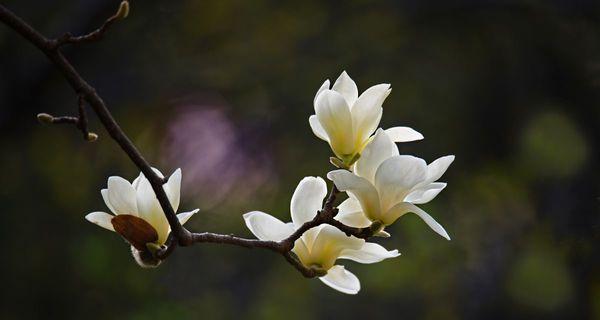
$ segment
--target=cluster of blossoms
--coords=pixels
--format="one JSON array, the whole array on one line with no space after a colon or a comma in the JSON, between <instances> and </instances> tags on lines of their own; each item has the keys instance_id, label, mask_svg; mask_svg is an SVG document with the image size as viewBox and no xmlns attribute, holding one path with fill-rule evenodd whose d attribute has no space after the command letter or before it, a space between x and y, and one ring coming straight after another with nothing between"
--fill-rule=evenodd
<instances>
[{"instance_id":1,"label":"cluster of blossoms","mask_svg":"<svg viewBox=\"0 0 600 320\"><path fill-rule=\"evenodd\" d=\"M341 169L329 172L327 176L339 190L348 193L348 199L339 205L336 219L351 227L374 227L377 231L376 236L390 236L384 229L406 213L413 212L423 219L434 231L449 240L448 232L427 213L415 205L425 203L433 199L447 184L437 181L453 161L454 156L441 157L428 165L423 159L400 154L395 142L406 142L424 139L421 134L408 127L396 127L385 130L377 129L383 113L382 104L391 91L389 84L381 84L370 87L359 96L357 85L344 71L331 88L327 79L319 89L314 100L315 115L310 116L309 123L315 135L321 139L328 142L337 158L332 158L332 163ZM361 263L372 263L399 256L398 250L388 251L380 245L349 236L332 226L325 224L309 230L295 243L293 251L305 266L322 270L327 273L319 279L331 287L344 293L355 294L360 290L360 283L357 277L335 262L339 259L349 259ZM293 223L285 223L263 212L251 212L243 215L248 227L258 239L277 241L284 239L303 223L311 220L322 206L326 191L326 183L322 178L307 177L302 180L293 195L290 210Z\"/></svg>"},{"instance_id":2,"label":"cluster of blossoms","mask_svg":"<svg viewBox=\"0 0 600 320\"><path fill-rule=\"evenodd\" d=\"M446 183L437 182L454 159L454 155L442 157L428 164L422 159L412 156L400 154L396 143L424 139L421 134L409 127L395 127L385 130L378 128L383 112L382 104L391 91L390 84L381 84L370 87L359 96L357 85L344 71L330 88L329 79L320 87L314 99L315 115L310 116L309 123L315 135L329 144L335 156L330 161L339 168L328 173L327 178L333 182L339 191L347 193L348 198L337 207L338 211L334 218L348 227L371 229L374 236L389 237L386 228L406 213L415 213L433 230L446 239L451 240L443 227L417 205L429 202L446 187ZM101 191L107 206L114 215L103 212L94 212L85 216L88 220L105 228L117 232L131 243L134 256L140 265L154 266L161 262L144 253L156 251L165 244L170 228L148 180L142 174L131 183L121 177L111 177L108 181L108 188ZM381 245L348 235L330 224L321 224L306 231L295 241L292 251L302 265L323 275L318 278L325 284L343 293L354 294L360 290L360 283L357 277L336 262L341 259L347 259L362 263L374 263L401 255L395 250L388 251ZM292 197L290 208L291 222L286 223L264 212L252 211L243 215L247 227L259 240L282 242L316 216L323 207L323 202L327 194L327 184L321 177L305 177L298 185ZM177 169L163 187L173 208L177 212L180 196L181 171ZM182 224L199 210L177 214Z\"/></svg>"}]
</instances>

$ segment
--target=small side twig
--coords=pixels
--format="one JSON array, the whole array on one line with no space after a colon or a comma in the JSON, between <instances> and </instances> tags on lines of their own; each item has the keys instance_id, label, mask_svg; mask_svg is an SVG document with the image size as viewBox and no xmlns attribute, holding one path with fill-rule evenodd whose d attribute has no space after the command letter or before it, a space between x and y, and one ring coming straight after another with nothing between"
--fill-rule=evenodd
<instances>
[{"instance_id":1,"label":"small side twig","mask_svg":"<svg viewBox=\"0 0 600 320\"><path fill-rule=\"evenodd\" d=\"M51 40L50 47L51 49L55 49L68 44L75 44L89 42L93 42L102 39L109 28L118 20L123 19L127 17L129 13L129 2L125 0L121 2L119 7L115 14L110 17L97 29L84 35L79 36L75 36L70 33L66 33L62 36L56 39Z\"/></svg>"},{"instance_id":2,"label":"small side twig","mask_svg":"<svg viewBox=\"0 0 600 320\"><path fill-rule=\"evenodd\" d=\"M37 115L37 119L42 123L47 124L73 124L82 134L85 141L92 142L98 140L98 135L93 132L89 132L88 128L88 124L87 115L85 109L85 101L84 96L80 94L78 97L78 117L70 116L62 116L56 117L46 113L41 113Z\"/></svg>"}]
</instances>

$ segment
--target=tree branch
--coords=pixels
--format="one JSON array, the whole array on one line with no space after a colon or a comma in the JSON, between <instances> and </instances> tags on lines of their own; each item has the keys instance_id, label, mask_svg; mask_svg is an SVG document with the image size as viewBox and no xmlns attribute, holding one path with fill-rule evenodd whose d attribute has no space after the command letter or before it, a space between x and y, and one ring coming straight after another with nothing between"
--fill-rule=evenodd
<instances>
[{"instance_id":1,"label":"tree branch","mask_svg":"<svg viewBox=\"0 0 600 320\"><path fill-rule=\"evenodd\" d=\"M58 39L48 39L4 6L0 4L0 20L42 51L63 75L78 96L78 117L54 117L48 114L39 114L38 119L45 123L65 123L75 125L84 135L88 141L93 133L88 132L87 116L85 112L85 101L91 107L112 139L118 144L136 166L148 179L162 208L172 230L163 248L155 252L155 257L164 260L174 251L176 246L187 246L196 243L208 243L227 244L250 248L263 248L281 254L292 265L306 277L315 277L325 275L325 271L304 266L299 260L292 250L296 241L307 231L322 224L329 224L338 228L350 236L354 236L365 239L372 236L374 231L369 228L352 228L334 219L338 211L334 203L340 191L333 184L329 195L322 207L313 219L305 223L287 238L279 242L242 238L231 235L225 235L207 232L199 233L191 233L180 224L163 188L165 179L157 175L139 151L117 123L103 100L89 83L85 81L59 49L63 45L94 41L100 39L114 22L127 16L129 9L128 1L122 1L118 11L111 17L98 29L85 35L77 37L67 34Z\"/></svg>"},{"instance_id":2,"label":"tree branch","mask_svg":"<svg viewBox=\"0 0 600 320\"><path fill-rule=\"evenodd\" d=\"M55 40L48 39L4 6L0 5L0 21L13 29L43 52L48 58L60 71L77 94L85 99L95 112L109 134L140 170L148 179L165 214L171 228L179 244L184 246L191 244L191 233L181 226L163 188L164 179L158 176L117 123L101 98L93 87L83 79L69 61L65 58Z\"/></svg>"}]
</instances>

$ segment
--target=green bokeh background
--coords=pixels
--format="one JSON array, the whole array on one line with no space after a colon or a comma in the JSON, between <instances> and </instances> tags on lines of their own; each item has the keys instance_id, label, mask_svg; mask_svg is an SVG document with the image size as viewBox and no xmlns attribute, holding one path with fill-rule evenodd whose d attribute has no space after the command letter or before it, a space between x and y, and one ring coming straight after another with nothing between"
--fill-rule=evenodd
<instances>
[{"instance_id":1,"label":"green bokeh background","mask_svg":"<svg viewBox=\"0 0 600 320\"><path fill-rule=\"evenodd\" d=\"M401 151L430 160L453 153L457 158L443 178L449 187L424 208L448 230L453 240L445 242L415 216L405 216L390 228L393 238L377 240L388 248L398 248L403 256L374 265L344 264L361 279L363 290L356 296L343 295L314 280L304 279L280 257L269 252L206 244L179 250L157 270L142 270L134 263L122 239L83 220L86 213L106 209L99 192L111 174L133 179L139 173L92 115L90 125L101 137L96 143L85 143L73 128L42 126L35 121L36 113L71 114L76 111L76 95L42 54L3 25L0 29L0 166L2 170L0 227L3 297L0 301L0 318L117 319L335 319L339 318L438 319L600 319L600 212L599 208L600 96L600 4L594 1L231 1L132 1L130 18L114 26L102 42L64 48L66 54L103 97L119 122L149 161L167 173L183 168L182 210L201 209L189 222L189 229L250 236L240 215L250 210L263 210L287 221L290 195L304 175L327 175L329 147L313 135L308 124L315 92L326 78L333 80L346 69L362 90L382 82L391 83L393 91L385 103L382 128L406 124L425 134L425 141L400 145ZM66 31L79 34L97 27L118 5L118 0L54 1L10 0L2 2L47 35L56 37Z\"/></svg>"}]
</instances>

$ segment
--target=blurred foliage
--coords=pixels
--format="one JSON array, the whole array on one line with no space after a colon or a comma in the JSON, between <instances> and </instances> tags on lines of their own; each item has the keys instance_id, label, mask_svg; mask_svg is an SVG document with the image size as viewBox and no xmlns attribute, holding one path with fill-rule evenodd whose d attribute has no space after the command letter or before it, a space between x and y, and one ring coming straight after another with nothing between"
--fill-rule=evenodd
<instances>
[{"instance_id":1,"label":"blurred foliage","mask_svg":"<svg viewBox=\"0 0 600 320\"><path fill-rule=\"evenodd\" d=\"M450 231L450 243L438 237L418 218L409 214L391 228L394 237L379 242L402 253L400 258L370 266L346 263L361 280L363 289L358 296L341 295L315 280L305 280L280 257L266 251L207 245L179 250L157 270L138 269L121 239L83 220L85 213L105 209L99 192L111 174L133 179L137 170L92 117L90 127L101 135L96 144L85 143L73 128L40 126L34 119L39 111L58 115L75 113L76 97L57 71L32 47L7 28L0 26L0 163L5 181L0 188L0 239L4 243L1 274L6 291L0 309L1 319L51 318L208 319L394 318L423 319L600 319L600 218L599 214L600 94L600 5L593 1L292 1L132 1L130 18L115 25L101 42L66 48L65 53L103 96L119 122L147 158L166 174L181 166L184 182L182 209L202 208L189 223L190 228L250 236L240 216L249 210L262 210L289 221L289 200L298 181L305 175L325 175L328 170L329 147L313 136L307 122L316 90L326 78L333 80L345 69L357 81L360 91L380 82L392 83L393 91L385 103L382 126L408 125L425 134L425 141L400 145L402 153L415 154L429 160L452 153L458 157L443 179L450 185L435 201L423 207ZM70 31L77 34L94 29L117 7L119 0L52 1L7 0L2 2L51 37Z\"/></svg>"}]
</instances>

